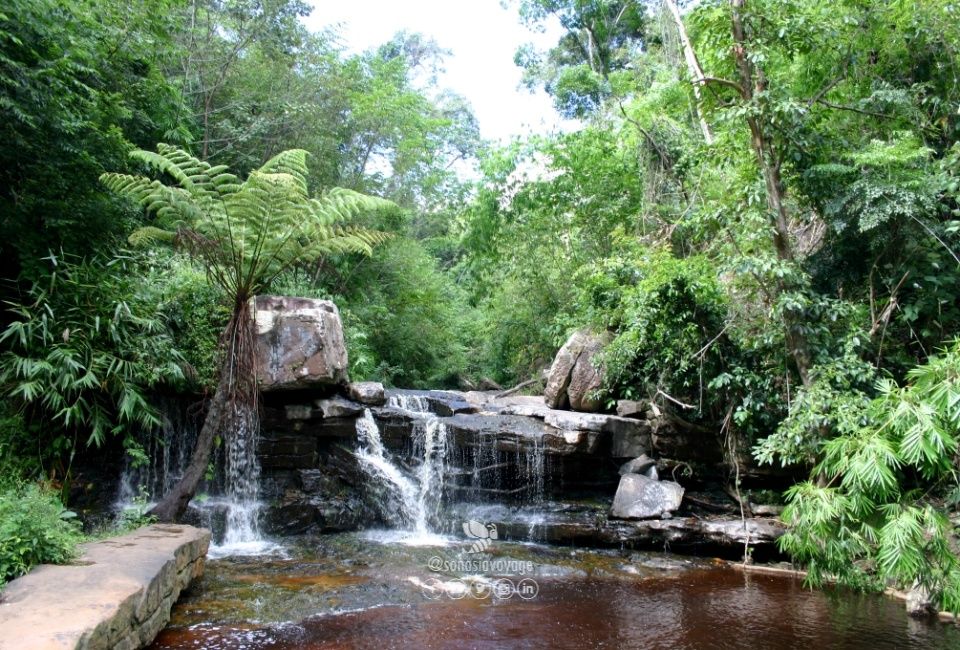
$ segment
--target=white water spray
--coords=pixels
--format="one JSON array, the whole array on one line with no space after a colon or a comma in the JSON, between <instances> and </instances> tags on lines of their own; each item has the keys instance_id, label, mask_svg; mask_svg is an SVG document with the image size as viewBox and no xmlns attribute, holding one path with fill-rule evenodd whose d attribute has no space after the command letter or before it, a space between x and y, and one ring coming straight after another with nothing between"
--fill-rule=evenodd
<instances>
[{"instance_id":1,"label":"white water spray","mask_svg":"<svg viewBox=\"0 0 960 650\"><path fill-rule=\"evenodd\" d=\"M256 454L257 434L250 418L236 417L237 428L227 437L225 472L225 485L227 513L223 547L240 550L246 549L255 550L263 543L258 526L259 503L258 496L260 469Z\"/></svg>"},{"instance_id":2,"label":"white water spray","mask_svg":"<svg viewBox=\"0 0 960 650\"><path fill-rule=\"evenodd\" d=\"M378 426L368 408L356 426L360 445L357 455L361 468L374 483L385 490L395 500L398 511L393 523L406 529L392 536L393 540L413 545L433 545L445 543L445 539L431 532L431 521L436 518L442 499L446 449L446 427L436 416L429 412L429 404L424 397L412 395L396 395L390 397L389 405L418 415L414 430L414 457L421 461L411 477L395 464L383 444Z\"/></svg>"}]
</instances>

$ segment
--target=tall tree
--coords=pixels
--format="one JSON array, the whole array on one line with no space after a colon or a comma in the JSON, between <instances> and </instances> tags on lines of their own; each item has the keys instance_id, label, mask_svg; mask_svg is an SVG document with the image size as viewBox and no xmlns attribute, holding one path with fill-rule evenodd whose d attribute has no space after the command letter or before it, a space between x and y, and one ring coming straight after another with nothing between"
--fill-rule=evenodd
<instances>
[{"instance_id":1,"label":"tall tree","mask_svg":"<svg viewBox=\"0 0 960 650\"><path fill-rule=\"evenodd\" d=\"M383 233L340 225L361 211L392 209L394 205L384 200L336 188L316 198L309 197L307 179L307 151L292 150L279 153L242 182L224 166L214 167L174 147L159 144L157 153L139 150L130 155L175 182L170 185L146 177L112 173L104 174L100 180L111 190L135 200L156 217L156 224L138 229L130 237L134 245L160 241L182 245L204 266L212 282L223 291L231 306L231 316L219 342L222 358L218 383L189 465L179 483L150 511L162 521L174 521L183 514L205 472L216 435L223 435L231 446L236 436L247 436L250 450L258 428L258 395L254 325L249 301L291 266L335 252L370 252L387 237Z\"/></svg>"},{"instance_id":2,"label":"tall tree","mask_svg":"<svg viewBox=\"0 0 960 650\"><path fill-rule=\"evenodd\" d=\"M702 86L705 82L704 75L697 56L689 37L678 5L675 0L664 0L675 24L686 64L691 81L696 102L697 118L706 143L711 146L714 139L712 131L703 113L704 109L702 93Z\"/></svg>"},{"instance_id":3,"label":"tall tree","mask_svg":"<svg viewBox=\"0 0 960 650\"><path fill-rule=\"evenodd\" d=\"M604 98L610 94L610 74L628 66L636 50L642 43L646 21L643 5L635 0L522 0L520 7L521 18L530 26L536 27L553 17L558 20L564 32L557 44L546 53L537 52L530 46L523 46L515 56L516 63L524 69L524 81L530 88L542 85L553 97L557 108L564 116L582 118L601 108Z\"/></svg>"},{"instance_id":4,"label":"tall tree","mask_svg":"<svg viewBox=\"0 0 960 650\"><path fill-rule=\"evenodd\" d=\"M69 2L65 0L11 0L0 7L0 252L0 271L6 292L21 276L27 283L44 274L46 265L42 258L57 250L86 256L100 250L132 227L137 218L94 182L101 172L123 166L129 149L162 140L183 144L191 138L191 123L180 119L186 111L175 83L162 74L162 63L178 52L169 34L173 31L172 2L131 3L108 0L97 2Z\"/></svg>"}]
</instances>

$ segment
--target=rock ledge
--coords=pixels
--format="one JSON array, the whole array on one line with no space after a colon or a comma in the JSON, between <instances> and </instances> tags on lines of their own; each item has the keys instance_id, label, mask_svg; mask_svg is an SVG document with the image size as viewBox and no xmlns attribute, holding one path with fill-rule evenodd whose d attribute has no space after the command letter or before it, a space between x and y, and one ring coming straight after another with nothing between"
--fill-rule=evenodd
<instances>
[{"instance_id":1,"label":"rock ledge","mask_svg":"<svg viewBox=\"0 0 960 650\"><path fill-rule=\"evenodd\" d=\"M181 592L203 573L210 531L189 526L154 524L122 536L82 545L80 557L68 566L43 565L9 584L0 595L0 649L80 648L85 649L135 649L148 645L169 620L171 608Z\"/></svg>"}]
</instances>

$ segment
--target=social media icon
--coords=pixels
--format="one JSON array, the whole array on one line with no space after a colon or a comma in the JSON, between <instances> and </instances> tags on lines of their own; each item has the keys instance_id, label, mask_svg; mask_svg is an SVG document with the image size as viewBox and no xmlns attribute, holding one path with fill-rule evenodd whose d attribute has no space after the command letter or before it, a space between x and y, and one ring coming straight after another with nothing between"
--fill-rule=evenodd
<instances>
[{"instance_id":1,"label":"social media icon","mask_svg":"<svg viewBox=\"0 0 960 650\"><path fill-rule=\"evenodd\" d=\"M525 578L518 583L516 589L517 593L522 599L529 600L535 598L539 592L539 586L537 582L529 578Z\"/></svg>"},{"instance_id":2,"label":"social media icon","mask_svg":"<svg viewBox=\"0 0 960 650\"><path fill-rule=\"evenodd\" d=\"M510 599L516 591L513 582L507 578L503 578L494 583L492 591L494 595L497 599L504 600Z\"/></svg>"}]
</instances>

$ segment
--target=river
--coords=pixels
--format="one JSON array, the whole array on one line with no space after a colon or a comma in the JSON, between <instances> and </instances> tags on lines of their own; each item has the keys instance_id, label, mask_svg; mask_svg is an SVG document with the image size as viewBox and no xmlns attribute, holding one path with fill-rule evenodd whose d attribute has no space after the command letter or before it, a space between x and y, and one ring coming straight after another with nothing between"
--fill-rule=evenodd
<instances>
[{"instance_id":1,"label":"river","mask_svg":"<svg viewBox=\"0 0 960 650\"><path fill-rule=\"evenodd\" d=\"M304 649L363 648L614 648L687 649L712 648L775 649L798 648L902 649L960 648L960 630L952 625L909 619L901 603L882 596L858 594L844 590L812 591L792 578L744 573L723 562L652 553L588 550L491 540L482 550L468 539L448 540L446 546L412 546L397 542L387 531L293 538L278 555L263 557L227 557L209 561L205 577L175 606L171 622L151 646L154 650L195 648Z\"/></svg>"}]
</instances>

